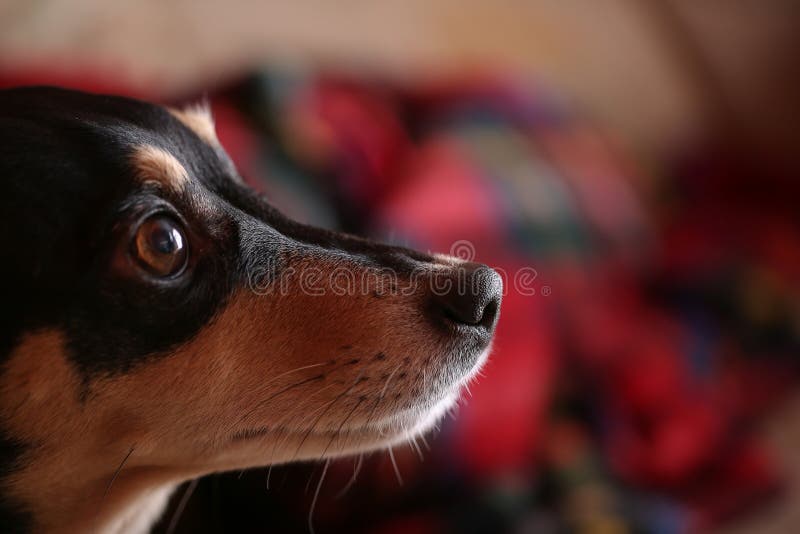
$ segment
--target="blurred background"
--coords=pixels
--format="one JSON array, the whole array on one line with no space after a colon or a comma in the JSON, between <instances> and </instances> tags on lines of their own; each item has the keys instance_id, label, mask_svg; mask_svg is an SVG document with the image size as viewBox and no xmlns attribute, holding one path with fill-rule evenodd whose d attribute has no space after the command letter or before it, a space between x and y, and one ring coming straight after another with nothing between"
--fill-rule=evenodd
<instances>
[{"instance_id":1,"label":"blurred background","mask_svg":"<svg viewBox=\"0 0 800 534\"><path fill-rule=\"evenodd\" d=\"M800 350L800 31L800 4L792 0L611 0L592 2L576 0L456 0L256 2L49 0L0 0L0 87L42 83L124 94L172 104L210 99L220 138L247 180L285 212L303 221L438 251L460 249L506 273L507 288L493 357L457 413L417 447L395 447L396 469L385 452L334 462L322 484L313 519L316 532L437 533L687 532L800 533L800 392L797 388ZM207 477L178 491L158 532L308 532L309 509L322 472L318 465L296 465Z\"/></svg>"}]
</instances>

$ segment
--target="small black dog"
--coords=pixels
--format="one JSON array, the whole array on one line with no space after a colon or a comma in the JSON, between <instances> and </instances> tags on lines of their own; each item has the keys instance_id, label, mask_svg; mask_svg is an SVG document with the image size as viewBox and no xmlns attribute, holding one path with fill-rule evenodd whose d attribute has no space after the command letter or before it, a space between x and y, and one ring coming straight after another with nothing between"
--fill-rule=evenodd
<instances>
[{"instance_id":1,"label":"small black dog","mask_svg":"<svg viewBox=\"0 0 800 534\"><path fill-rule=\"evenodd\" d=\"M49 88L0 90L0 249L4 250L0 278L6 317L0 325L0 524L3 532L143 532L157 519L174 488L183 481L212 472L347 454L403 441L429 428L456 400L460 390L485 360L499 312L502 285L498 274L485 266L385 245L296 223L284 217L244 184L216 139L210 115L204 109L173 110L130 99Z\"/></svg>"}]
</instances>

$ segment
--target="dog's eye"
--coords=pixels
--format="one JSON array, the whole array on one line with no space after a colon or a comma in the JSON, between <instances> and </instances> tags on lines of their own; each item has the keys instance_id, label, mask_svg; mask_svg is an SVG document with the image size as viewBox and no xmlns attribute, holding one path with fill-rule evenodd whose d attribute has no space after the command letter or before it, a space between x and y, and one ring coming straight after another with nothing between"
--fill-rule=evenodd
<instances>
[{"instance_id":1,"label":"dog's eye","mask_svg":"<svg viewBox=\"0 0 800 534\"><path fill-rule=\"evenodd\" d=\"M155 276L162 277L174 276L184 268L187 262L188 254L186 238L177 221L170 217L162 215L155 215L145 220L137 229L133 244L133 254L146 270Z\"/></svg>"}]
</instances>

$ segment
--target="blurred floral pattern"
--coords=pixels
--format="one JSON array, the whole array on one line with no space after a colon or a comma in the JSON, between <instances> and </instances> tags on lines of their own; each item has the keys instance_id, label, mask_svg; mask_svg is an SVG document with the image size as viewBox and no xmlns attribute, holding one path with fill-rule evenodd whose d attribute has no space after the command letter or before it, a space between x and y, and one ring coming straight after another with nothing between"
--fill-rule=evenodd
<instances>
[{"instance_id":1,"label":"blurred floral pattern","mask_svg":"<svg viewBox=\"0 0 800 534\"><path fill-rule=\"evenodd\" d=\"M795 208L767 179L756 185L728 153L677 154L672 162L634 162L610 139L556 95L505 76L477 74L408 86L331 75L289 76L266 72L222 92L214 102L223 143L247 148L237 155L247 177L290 214L304 220L437 251L449 252L455 243L469 242L478 258L505 273L507 289L493 357L454 420L447 420L427 451L419 445L396 449L399 474L383 454L370 455L348 494L336 497L354 473L349 461L337 463L325 481L313 520L319 531L410 532L703 532L755 507L781 490L780 470L752 428L796 383L800 327L800 242ZM309 499L320 473L301 467L276 468L291 481L263 498L284 511L278 524L272 514L262 528L305 531ZM526 267L533 280L524 295L515 288L514 276ZM224 521L244 512L232 505Z\"/></svg>"}]
</instances>

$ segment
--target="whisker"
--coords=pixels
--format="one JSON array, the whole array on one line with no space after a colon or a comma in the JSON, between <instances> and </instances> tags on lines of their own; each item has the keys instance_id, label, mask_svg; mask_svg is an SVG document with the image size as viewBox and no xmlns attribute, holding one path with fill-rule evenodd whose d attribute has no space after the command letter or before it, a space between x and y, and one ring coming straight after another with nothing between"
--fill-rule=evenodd
<instances>
[{"instance_id":1,"label":"whisker","mask_svg":"<svg viewBox=\"0 0 800 534\"><path fill-rule=\"evenodd\" d=\"M188 502L196 488L200 479L192 479L183 494L179 503L171 519L167 530L167 534L173 534Z\"/></svg>"},{"instance_id":2,"label":"whisker","mask_svg":"<svg viewBox=\"0 0 800 534\"><path fill-rule=\"evenodd\" d=\"M305 379L285 387L259 402L242 417L237 425L246 420L257 410L272 400L286 392L310 382L324 379L324 375L316 375L316 376Z\"/></svg>"},{"instance_id":3,"label":"whisker","mask_svg":"<svg viewBox=\"0 0 800 534\"><path fill-rule=\"evenodd\" d=\"M270 477L276 453L280 445L282 446L290 442L293 436L292 431L287 430L282 440L278 437L274 442L267 473L267 490L270 490ZM305 419L309 419L322 410L326 408L327 405L323 405L314 410L307 415ZM330 384L312 394L309 398L313 397L315 394L337 384Z\"/></svg>"},{"instance_id":4,"label":"whisker","mask_svg":"<svg viewBox=\"0 0 800 534\"><path fill-rule=\"evenodd\" d=\"M440 423L437 422L432 425L432 432L431 432L434 437L438 436L441 431L441 427Z\"/></svg>"},{"instance_id":5,"label":"whisker","mask_svg":"<svg viewBox=\"0 0 800 534\"><path fill-rule=\"evenodd\" d=\"M401 367L399 364L395 369L389 376L381 391L381 397L382 399L385 395L391 380L394 375Z\"/></svg>"},{"instance_id":6,"label":"whisker","mask_svg":"<svg viewBox=\"0 0 800 534\"><path fill-rule=\"evenodd\" d=\"M282 378L293 373L308 369L313 368L329 365L333 362L328 361L307 365L301 366L279 374L273 377L267 382L259 386L259 391L263 390L268 389Z\"/></svg>"},{"instance_id":7,"label":"whisker","mask_svg":"<svg viewBox=\"0 0 800 534\"><path fill-rule=\"evenodd\" d=\"M455 419L457 416L461 406L458 402L452 406L448 408L447 413L451 418Z\"/></svg>"},{"instance_id":8,"label":"whisker","mask_svg":"<svg viewBox=\"0 0 800 534\"><path fill-rule=\"evenodd\" d=\"M302 366L280 374L272 378L264 387L268 387L284 376L303 370L328 365L332 362L329 361L324 362Z\"/></svg>"},{"instance_id":9,"label":"whisker","mask_svg":"<svg viewBox=\"0 0 800 534\"><path fill-rule=\"evenodd\" d=\"M409 444L411 444L415 450L421 462L424 462L424 457L422 452L416 440L416 437L412 437L409 441Z\"/></svg>"},{"instance_id":10,"label":"whisker","mask_svg":"<svg viewBox=\"0 0 800 534\"><path fill-rule=\"evenodd\" d=\"M270 479L276 453L280 439L278 434L275 439L271 453L270 460L267 473L266 482L266 488L268 492L270 488ZM287 431L287 437L289 434ZM278 432L280 433L280 429Z\"/></svg>"},{"instance_id":11,"label":"whisker","mask_svg":"<svg viewBox=\"0 0 800 534\"><path fill-rule=\"evenodd\" d=\"M316 487L309 511L308 520L308 527L311 534L316 534L313 526L313 515L319 495L320 491L329 467L330 463L330 458L325 463L318 483Z\"/></svg>"},{"instance_id":12,"label":"whisker","mask_svg":"<svg viewBox=\"0 0 800 534\"><path fill-rule=\"evenodd\" d=\"M325 379L325 374L320 374L315 376L305 379L285 387L260 401L243 416L236 424L237 428L257 410L269 402L281 395L295 388L314 381ZM300 367L293 370L283 373L269 382L270 385L275 383L279 377L302 370L314 367L328 365L332 362L326 362ZM349 362L344 362L327 372L330 373L349 365ZM319 393L319 388L314 394Z\"/></svg>"},{"instance_id":13,"label":"whisker","mask_svg":"<svg viewBox=\"0 0 800 534\"><path fill-rule=\"evenodd\" d=\"M305 495L307 495L310 488L311 480L312 482L313 478L317 471L318 465L316 462L313 466L305 487L304 492Z\"/></svg>"},{"instance_id":14,"label":"whisker","mask_svg":"<svg viewBox=\"0 0 800 534\"><path fill-rule=\"evenodd\" d=\"M389 385L393 377L396 373L401 367L399 364L388 376L386 381L379 396L376 400L364 425L366 428L370 424L378 406L384 398L387 391Z\"/></svg>"},{"instance_id":15,"label":"whisker","mask_svg":"<svg viewBox=\"0 0 800 534\"><path fill-rule=\"evenodd\" d=\"M388 451L394 470L397 479L400 486L403 486L403 480L400 474L398 466L393 452L393 448L389 447Z\"/></svg>"},{"instance_id":16,"label":"whisker","mask_svg":"<svg viewBox=\"0 0 800 534\"><path fill-rule=\"evenodd\" d=\"M130 447L130 448L126 455L116 469L113 475L105 489L101 499L101 505L105 499L110 491L111 488L121 471L123 467L134 451L135 447L135 444Z\"/></svg>"},{"instance_id":17,"label":"whisker","mask_svg":"<svg viewBox=\"0 0 800 534\"><path fill-rule=\"evenodd\" d=\"M296 459L302 447L319 422L324 416L330 408L332 406L351 391L359 382L364 373L364 369L362 369L351 386L342 392L334 399L323 407L322 413L317 417L312 425L304 435L300 442L292 460Z\"/></svg>"},{"instance_id":18,"label":"whisker","mask_svg":"<svg viewBox=\"0 0 800 534\"><path fill-rule=\"evenodd\" d=\"M361 469L363 465L364 456L362 452L358 457L357 461L354 465L354 469L353 474L344 487L336 494L335 499L337 500L344 496L354 484Z\"/></svg>"},{"instance_id":19,"label":"whisker","mask_svg":"<svg viewBox=\"0 0 800 534\"><path fill-rule=\"evenodd\" d=\"M333 435L320 456L320 461L324 456L336 438L340 436L342 429L346 423L353 414L361 404L364 399L362 396L348 414L342 421L339 426L337 430Z\"/></svg>"},{"instance_id":20,"label":"whisker","mask_svg":"<svg viewBox=\"0 0 800 534\"><path fill-rule=\"evenodd\" d=\"M120 464L118 465L104 491L97 508L96 515L97 515L96 519L99 519L100 512L102 508L104 502L113 484L119 475L123 467L134 451L136 445L133 444L122 460Z\"/></svg>"},{"instance_id":21,"label":"whisker","mask_svg":"<svg viewBox=\"0 0 800 534\"><path fill-rule=\"evenodd\" d=\"M423 444L425 448L426 448L428 452L431 452L431 447L428 442L425 436L424 435L420 435L419 437Z\"/></svg>"},{"instance_id":22,"label":"whisker","mask_svg":"<svg viewBox=\"0 0 800 534\"><path fill-rule=\"evenodd\" d=\"M309 400L315 397L319 394L326 390L339 385L336 383L331 383L318 389L317 389L312 393L305 398L305 400ZM285 426L285 422L295 419L294 412L290 411L282 418L278 422L278 426ZM310 419L314 415L324 408L324 405L308 413L303 415L305 419Z\"/></svg>"}]
</instances>

